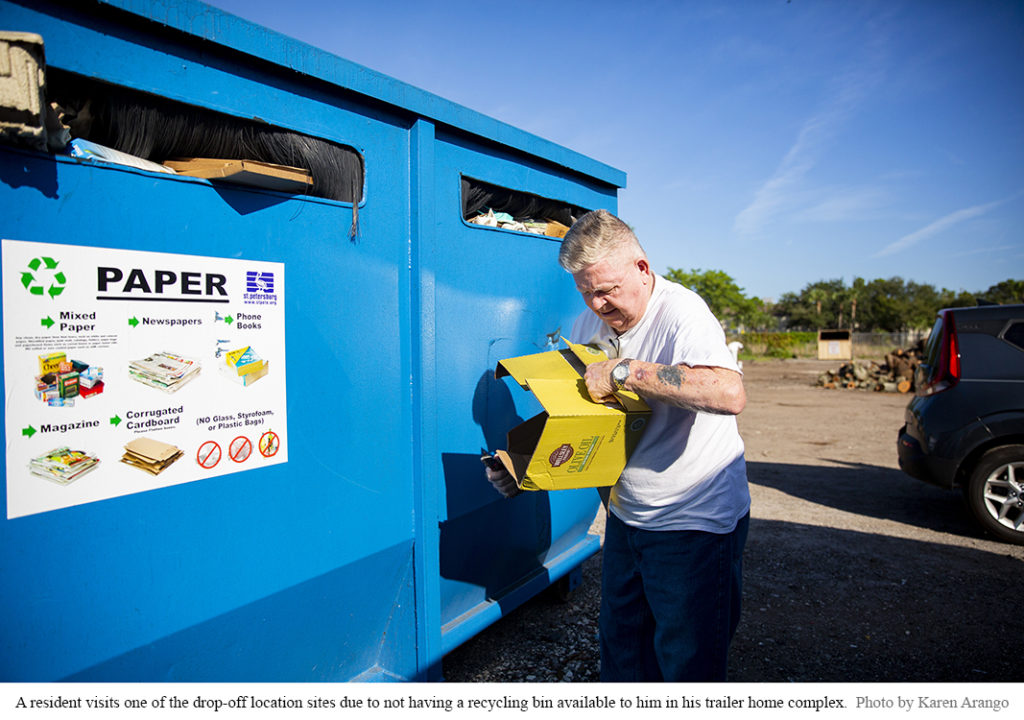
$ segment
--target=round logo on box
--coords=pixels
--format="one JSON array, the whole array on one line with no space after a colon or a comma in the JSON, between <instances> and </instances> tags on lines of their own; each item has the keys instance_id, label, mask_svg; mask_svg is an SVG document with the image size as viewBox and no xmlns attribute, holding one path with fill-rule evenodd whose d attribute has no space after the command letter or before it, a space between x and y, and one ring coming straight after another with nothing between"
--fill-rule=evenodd
<instances>
[{"instance_id":1,"label":"round logo on box","mask_svg":"<svg viewBox=\"0 0 1024 720\"><path fill-rule=\"evenodd\" d=\"M563 444L552 452L549 458L549 462L552 467L558 467L568 461L572 456L574 451L571 445L567 444Z\"/></svg>"}]
</instances>

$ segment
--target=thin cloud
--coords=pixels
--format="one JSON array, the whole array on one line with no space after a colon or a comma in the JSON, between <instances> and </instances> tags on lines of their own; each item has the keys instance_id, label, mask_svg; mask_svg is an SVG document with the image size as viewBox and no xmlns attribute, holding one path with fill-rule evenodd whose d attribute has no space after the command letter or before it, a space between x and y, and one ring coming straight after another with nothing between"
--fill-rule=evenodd
<instances>
[{"instance_id":1,"label":"thin cloud","mask_svg":"<svg viewBox=\"0 0 1024 720\"><path fill-rule=\"evenodd\" d=\"M1000 245L998 246L984 247L948 254L947 257L964 257L982 254L989 254L1011 250L1019 249L1014 245Z\"/></svg>"},{"instance_id":2,"label":"thin cloud","mask_svg":"<svg viewBox=\"0 0 1024 720\"><path fill-rule=\"evenodd\" d=\"M880 188L868 187L866 188L842 188L829 190L823 198L795 215L796 220L807 222L835 223L859 219L876 214L887 201L887 196Z\"/></svg>"},{"instance_id":3,"label":"thin cloud","mask_svg":"<svg viewBox=\"0 0 1024 720\"><path fill-rule=\"evenodd\" d=\"M738 214L734 222L734 227L740 234L751 234L759 229L791 202L792 192L798 187L800 182L816 164L817 159L816 146L820 145L825 135L829 134L829 125L835 120L826 116L817 116L805 123L796 140L783 159L774 175L757 190L751 203Z\"/></svg>"},{"instance_id":4,"label":"thin cloud","mask_svg":"<svg viewBox=\"0 0 1024 720\"><path fill-rule=\"evenodd\" d=\"M804 179L817 164L819 159L849 117L855 113L864 99L884 77L887 40L886 32L878 32L871 37L869 48L854 69L839 78L821 112L805 121L792 145L783 158L774 174L757 189L750 204L738 213L734 221L734 230L746 236L755 233L784 211L796 207L809 196L801 190Z\"/></svg>"},{"instance_id":5,"label":"thin cloud","mask_svg":"<svg viewBox=\"0 0 1024 720\"><path fill-rule=\"evenodd\" d=\"M879 73L873 70L867 70L846 76L824 111L808 119L803 125L794 143L787 152L776 171L755 193L752 202L735 217L734 229L745 236L754 233L787 208L791 208L805 196L800 190L802 182L816 165L819 158L848 117L855 112L858 105L878 79Z\"/></svg>"},{"instance_id":6,"label":"thin cloud","mask_svg":"<svg viewBox=\"0 0 1024 720\"><path fill-rule=\"evenodd\" d=\"M967 220L986 214L996 207L1002 204L1006 200L1000 200L984 204L977 205L962 209L941 217L924 227L902 237L874 254L873 257L884 257L904 250L916 244L925 239Z\"/></svg>"}]
</instances>

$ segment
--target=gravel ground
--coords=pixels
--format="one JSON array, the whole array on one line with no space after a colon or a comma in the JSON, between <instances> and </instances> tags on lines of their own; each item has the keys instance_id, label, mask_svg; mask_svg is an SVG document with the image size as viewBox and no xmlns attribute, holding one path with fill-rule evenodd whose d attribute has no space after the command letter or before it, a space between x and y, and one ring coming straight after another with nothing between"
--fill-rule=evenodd
<instances>
[{"instance_id":1,"label":"gravel ground","mask_svg":"<svg viewBox=\"0 0 1024 720\"><path fill-rule=\"evenodd\" d=\"M897 467L895 441L908 397L862 391L821 389L814 385L819 372L832 367L828 362L791 360L748 363L744 373L749 405L740 418L753 500L751 527L745 555L744 610L730 658L730 680L742 682L1019 682L1019 633L1014 630L1024 564L1024 547L995 542L978 532L960 496L907 477ZM601 553L583 565L583 582L565 602L550 591L539 595L449 654L443 661L445 679L455 682L590 682L598 680L597 626ZM599 513L592 532L603 534L603 519Z\"/></svg>"}]
</instances>

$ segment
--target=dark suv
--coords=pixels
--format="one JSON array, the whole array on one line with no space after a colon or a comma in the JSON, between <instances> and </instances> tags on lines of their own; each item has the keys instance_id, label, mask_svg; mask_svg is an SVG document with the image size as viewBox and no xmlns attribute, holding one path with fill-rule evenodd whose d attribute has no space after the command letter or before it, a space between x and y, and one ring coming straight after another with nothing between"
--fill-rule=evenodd
<instances>
[{"instance_id":1,"label":"dark suv","mask_svg":"<svg viewBox=\"0 0 1024 720\"><path fill-rule=\"evenodd\" d=\"M916 374L916 393L906 409L905 424L899 433L898 450L900 467L911 476L947 488L962 487L971 510L984 529L1004 541L1024 545L1024 304L947 309L940 311L925 348L925 354Z\"/></svg>"}]
</instances>

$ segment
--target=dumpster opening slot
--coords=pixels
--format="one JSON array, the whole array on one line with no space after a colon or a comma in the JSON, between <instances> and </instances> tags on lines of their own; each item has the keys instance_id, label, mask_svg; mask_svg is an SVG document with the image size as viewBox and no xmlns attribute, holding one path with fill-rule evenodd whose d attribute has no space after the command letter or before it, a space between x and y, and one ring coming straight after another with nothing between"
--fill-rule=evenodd
<instances>
[{"instance_id":1,"label":"dumpster opening slot","mask_svg":"<svg viewBox=\"0 0 1024 720\"><path fill-rule=\"evenodd\" d=\"M160 164L176 158L211 158L254 161L303 169L312 175L312 185L305 194L355 204L362 200L364 184L364 163L361 154L352 147L272 125L255 119L245 119L151 94L86 78L70 72L49 68L47 74L47 102L54 106L63 125L70 130L71 136Z\"/></svg>"},{"instance_id":2,"label":"dumpster opening slot","mask_svg":"<svg viewBox=\"0 0 1024 720\"><path fill-rule=\"evenodd\" d=\"M819 341L851 340L851 332L848 330L819 330Z\"/></svg>"},{"instance_id":3,"label":"dumpster opening slot","mask_svg":"<svg viewBox=\"0 0 1024 720\"><path fill-rule=\"evenodd\" d=\"M578 217L585 214L587 210L565 202L546 198L530 193L510 189L468 177L461 176L462 216L464 221L471 224L561 238Z\"/></svg>"}]
</instances>

